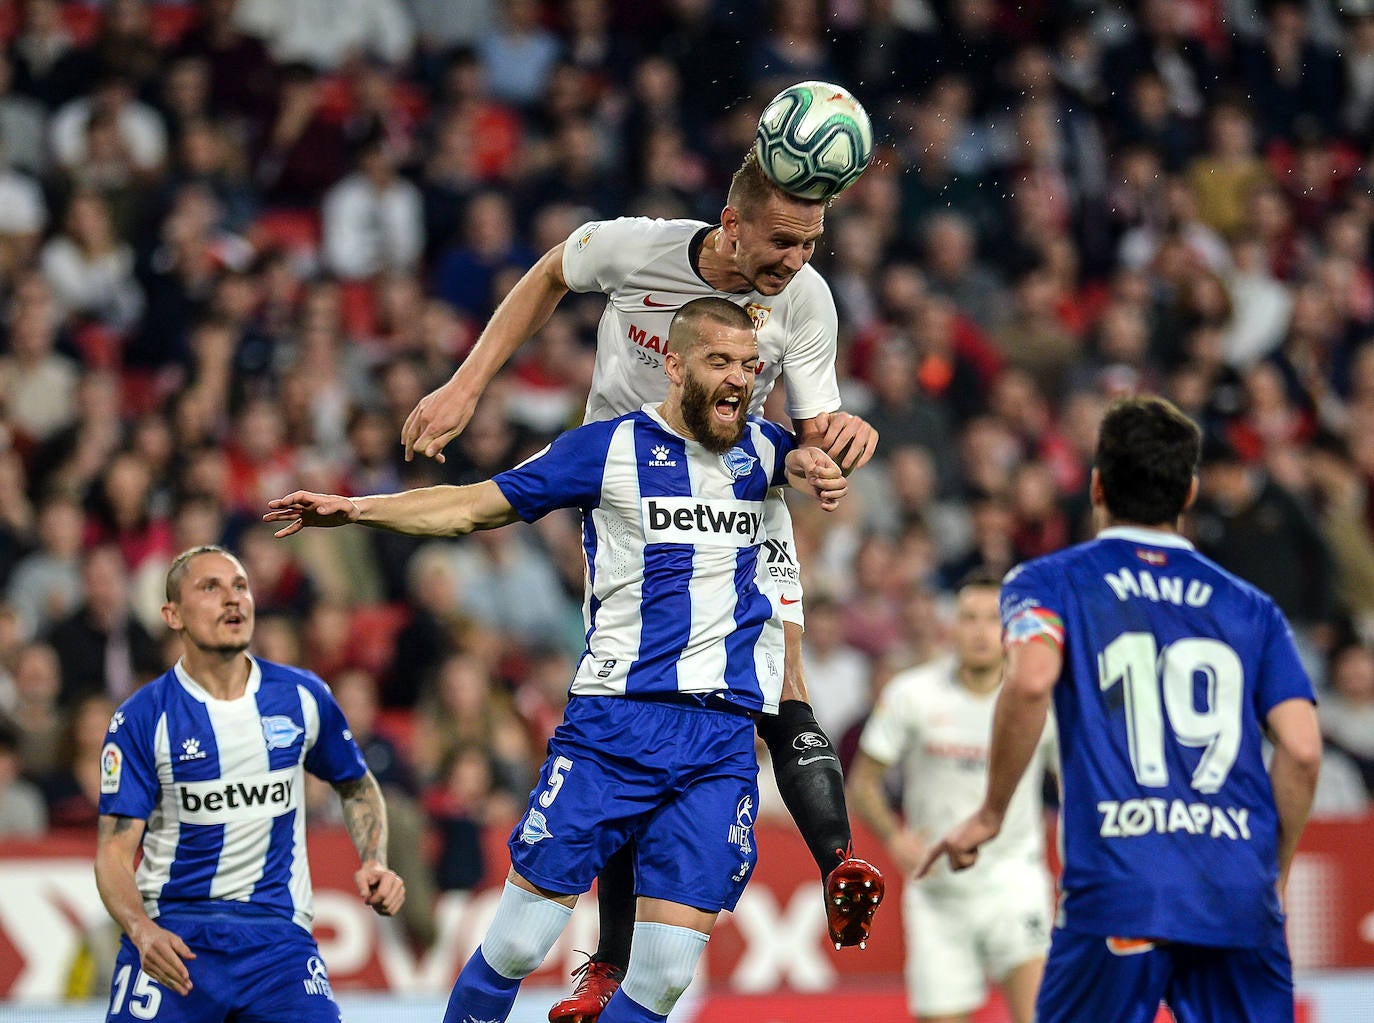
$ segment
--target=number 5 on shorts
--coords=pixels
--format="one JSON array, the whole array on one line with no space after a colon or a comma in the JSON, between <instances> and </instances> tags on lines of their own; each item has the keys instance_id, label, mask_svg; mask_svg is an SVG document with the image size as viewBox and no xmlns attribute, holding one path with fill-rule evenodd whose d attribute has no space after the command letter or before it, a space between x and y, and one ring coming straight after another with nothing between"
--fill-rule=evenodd
<instances>
[{"instance_id":1,"label":"number 5 on shorts","mask_svg":"<svg viewBox=\"0 0 1374 1023\"><path fill-rule=\"evenodd\" d=\"M565 780L563 773L572 768L573 762L566 757L558 756L554 760L550 770L548 785L548 789L539 796L539 804L545 808L550 807L556 798Z\"/></svg>"}]
</instances>

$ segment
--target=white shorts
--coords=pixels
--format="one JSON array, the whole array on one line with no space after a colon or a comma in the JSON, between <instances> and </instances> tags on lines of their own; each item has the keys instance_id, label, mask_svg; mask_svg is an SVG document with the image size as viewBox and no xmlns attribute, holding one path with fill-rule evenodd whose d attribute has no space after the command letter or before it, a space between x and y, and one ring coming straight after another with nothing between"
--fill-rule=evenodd
<instances>
[{"instance_id":1,"label":"white shorts","mask_svg":"<svg viewBox=\"0 0 1374 1023\"><path fill-rule=\"evenodd\" d=\"M764 579L769 580L778 595L777 615L782 621L804 626L802 602L803 594L792 521L781 487L769 491L764 503L763 518L763 533L765 538L757 564L757 576L761 584Z\"/></svg>"},{"instance_id":2,"label":"white shorts","mask_svg":"<svg viewBox=\"0 0 1374 1023\"><path fill-rule=\"evenodd\" d=\"M906 978L910 1011L918 1017L970 1013L981 1007L988 997L987 981L1000 982L1016 967L1047 954L1051 927L1051 884L1047 872L1033 865L1000 864L991 882L971 891L907 883L902 897L907 946Z\"/></svg>"}]
</instances>

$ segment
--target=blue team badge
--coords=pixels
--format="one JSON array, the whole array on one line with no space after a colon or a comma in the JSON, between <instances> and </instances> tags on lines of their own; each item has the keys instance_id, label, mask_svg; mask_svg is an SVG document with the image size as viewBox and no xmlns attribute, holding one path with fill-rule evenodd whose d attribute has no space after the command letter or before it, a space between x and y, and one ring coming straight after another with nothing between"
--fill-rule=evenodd
<instances>
[{"instance_id":1,"label":"blue team badge","mask_svg":"<svg viewBox=\"0 0 1374 1023\"><path fill-rule=\"evenodd\" d=\"M544 839L553 837L548 827L546 818L540 811L531 809L528 813L521 832L521 842L531 846Z\"/></svg>"},{"instance_id":2,"label":"blue team badge","mask_svg":"<svg viewBox=\"0 0 1374 1023\"><path fill-rule=\"evenodd\" d=\"M262 729L268 750L290 748L304 731L290 718L283 715L272 715L261 718Z\"/></svg>"},{"instance_id":3,"label":"blue team badge","mask_svg":"<svg viewBox=\"0 0 1374 1023\"><path fill-rule=\"evenodd\" d=\"M740 447L734 447L721 456L723 462L726 469L731 475L733 479L738 480L748 475L757 463L757 459L747 453Z\"/></svg>"}]
</instances>

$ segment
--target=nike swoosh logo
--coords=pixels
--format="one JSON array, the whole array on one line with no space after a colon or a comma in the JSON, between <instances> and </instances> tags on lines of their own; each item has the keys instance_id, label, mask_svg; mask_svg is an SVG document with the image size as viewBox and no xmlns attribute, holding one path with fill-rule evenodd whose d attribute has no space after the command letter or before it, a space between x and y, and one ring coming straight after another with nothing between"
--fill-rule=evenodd
<instances>
[{"instance_id":1,"label":"nike swoosh logo","mask_svg":"<svg viewBox=\"0 0 1374 1023\"><path fill-rule=\"evenodd\" d=\"M643 300L643 304L648 307L655 308L671 308L673 304L671 303L659 303L652 300L650 296L646 295Z\"/></svg>"},{"instance_id":2,"label":"nike swoosh logo","mask_svg":"<svg viewBox=\"0 0 1374 1023\"><path fill-rule=\"evenodd\" d=\"M800 598L792 598L780 597L780 602L784 605L792 605L800 602Z\"/></svg>"},{"instance_id":3,"label":"nike swoosh logo","mask_svg":"<svg viewBox=\"0 0 1374 1023\"><path fill-rule=\"evenodd\" d=\"M818 761L827 760L838 760L838 758L832 755L822 755L808 758L799 758L797 762L798 766L804 766Z\"/></svg>"}]
</instances>

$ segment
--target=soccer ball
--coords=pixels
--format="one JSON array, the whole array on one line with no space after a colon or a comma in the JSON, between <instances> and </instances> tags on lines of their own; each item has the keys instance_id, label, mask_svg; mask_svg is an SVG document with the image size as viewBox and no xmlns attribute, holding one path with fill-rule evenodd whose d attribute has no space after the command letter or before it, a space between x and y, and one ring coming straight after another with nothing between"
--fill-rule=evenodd
<instances>
[{"instance_id":1,"label":"soccer ball","mask_svg":"<svg viewBox=\"0 0 1374 1023\"><path fill-rule=\"evenodd\" d=\"M825 200L839 194L861 176L872 158L872 129L868 115L858 101L842 86L809 80L786 88L768 103L759 121L753 150L764 173L786 193L809 200Z\"/></svg>"}]
</instances>

